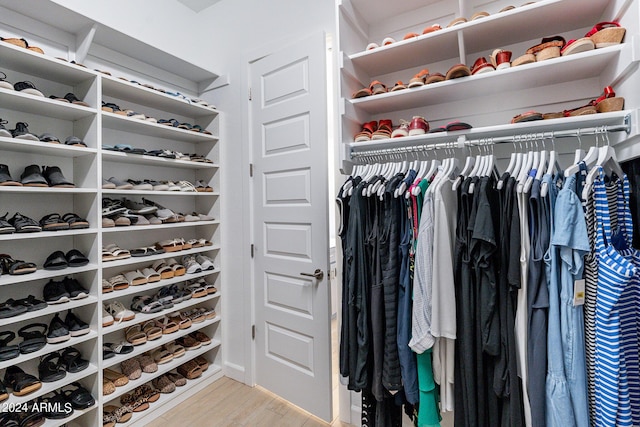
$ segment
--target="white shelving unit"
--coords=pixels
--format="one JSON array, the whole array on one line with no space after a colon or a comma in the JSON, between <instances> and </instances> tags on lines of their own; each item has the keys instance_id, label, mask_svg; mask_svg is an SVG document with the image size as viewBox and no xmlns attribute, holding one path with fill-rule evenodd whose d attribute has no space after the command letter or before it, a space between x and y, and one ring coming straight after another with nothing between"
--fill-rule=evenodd
<instances>
[{"instance_id":1,"label":"white shelving unit","mask_svg":"<svg viewBox=\"0 0 640 427\"><path fill-rule=\"evenodd\" d=\"M445 2L404 0L400 2L342 0L337 3L341 102L340 112L343 172L350 172L352 165L350 152L401 146L405 147L436 142L454 142L478 137L487 138L499 136L619 124L635 119L638 100L632 83L638 58L635 40L640 30L634 14L639 5L599 0L586 3L576 0L542 0L500 12L509 2L500 0L482 3L471 0ZM428 69L431 74L438 72L444 75L451 66L462 63L471 68L477 58L484 57L488 60L494 49L512 50L512 61L524 54L528 47L537 45L543 37L558 34L567 40L583 37L596 23L615 19L628 30L622 44L519 66L397 91L353 99L352 94L377 79L391 89L397 80L407 83L419 70ZM415 115L424 116L433 128L458 120L472 124L473 130L357 143L353 142L354 135L360 131L362 124L372 120L391 119L396 126L400 119L409 120ZM576 108L601 95L603 88L610 85L626 100L625 111L512 125L511 118L525 111L534 110L544 113ZM478 11L487 11L490 16L448 27L448 23L461 16L468 18ZM612 144L633 138L638 133L634 124L630 134L612 136ZM372 42L379 43L387 36L395 38L395 43L368 50L367 45ZM443 28L423 35L423 30L437 23ZM419 36L403 40L404 35L415 31Z\"/></svg>"},{"instance_id":2,"label":"white shelving unit","mask_svg":"<svg viewBox=\"0 0 640 427\"><path fill-rule=\"evenodd\" d=\"M13 258L34 262L39 267L35 273L14 276L5 273L0 276L0 302L32 295L43 300L43 287L51 280L63 280L67 275L76 279L90 292L88 298L48 306L44 309L0 320L0 330L17 332L20 328L33 323L49 324L54 315L64 316L68 309L91 326L90 333L59 344L48 344L40 350L0 363L0 379L4 379L4 368L15 365L36 376L39 358L69 347L77 348L90 363L89 368L52 383L45 383L41 389L22 397L11 394L7 403L27 402L77 381L92 392L98 404L62 420L46 420L47 427L59 426L72 420L84 427L101 425L103 403L117 403L120 396L198 356L204 356L211 364L205 375L178 389L169 399L164 398L164 411L170 406L170 400L180 399L222 376L221 280L220 257L220 169L219 110L186 100L177 90L172 95L12 45L0 42L0 68L11 82L31 80L45 97L0 88L0 118L8 121L7 129L12 129L16 122L26 122L33 134L52 133L61 140L59 144L0 137L0 163L7 164L14 180L20 181L21 172L30 165L60 166L66 178L75 183L75 188L0 187L0 201L11 216L19 212L37 221L47 214L73 212L88 220L91 226L86 229L0 235L0 253L10 254ZM154 374L147 374L110 396L102 396L103 368L119 369L120 362L199 330L211 337L212 343L164 365ZM217 287L218 292L182 302L167 310L153 314L137 314L133 321L102 328L102 305L118 300L128 307L135 295L154 295L163 287L201 278ZM174 312L203 306L216 311L216 317L135 348L133 353L103 360L102 343L124 341L124 330L130 326L157 319ZM143 197L182 214L198 213L212 216L213 220L157 225L101 228L102 198L130 199L140 202ZM109 293L102 293L102 280L132 269L150 267L154 261L200 254L212 258L216 268ZM175 252L109 262L101 260L101 248L112 242L130 250L175 237L207 239L212 245ZM101 188L102 179L113 176L126 179L145 179L195 182L200 180L213 188L214 192L189 192L106 190ZM115 103L123 109L131 109L156 118L171 118L207 129L212 135L131 118L101 110L102 101ZM165 149L205 156L211 163L171 159L104 150L103 145L127 144L148 150ZM87 266L44 271L43 264L47 256L56 250L68 251L75 247L91 260ZM63 95L71 91L91 106L87 107L49 99L50 94ZM129 425L158 416L158 404L152 404L152 410L136 415ZM190 65L185 68L187 74L209 78L215 75ZM83 140L88 147L68 146L63 141L72 134ZM20 343L18 336L11 344Z\"/></svg>"}]
</instances>

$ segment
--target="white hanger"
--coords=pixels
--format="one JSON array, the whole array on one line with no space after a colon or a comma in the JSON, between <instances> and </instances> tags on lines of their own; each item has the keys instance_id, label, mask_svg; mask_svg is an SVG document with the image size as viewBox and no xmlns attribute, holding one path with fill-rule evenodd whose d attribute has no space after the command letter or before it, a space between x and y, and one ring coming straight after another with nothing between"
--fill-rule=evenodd
<instances>
[{"instance_id":1,"label":"white hanger","mask_svg":"<svg viewBox=\"0 0 640 427\"><path fill-rule=\"evenodd\" d=\"M517 157L516 146L514 141L514 150L511 154L509 163L505 171L505 174L507 174L511 175L514 168L516 164ZM503 188L504 183L502 178L501 176L497 183L497 189L500 190Z\"/></svg>"},{"instance_id":2,"label":"white hanger","mask_svg":"<svg viewBox=\"0 0 640 427\"><path fill-rule=\"evenodd\" d=\"M463 181L472 169L475 164L475 158L471 154L469 149L469 153L466 159L465 164L460 174L456 179L452 186L452 191L457 191L457 190Z\"/></svg>"},{"instance_id":3,"label":"white hanger","mask_svg":"<svg viewBox=\"0 0 640 427\"><path fill-rule=\"evenodd\" d=\"M557 159L557 153L555 149L555 140L552 133L551 141L552 139L553 148L549 154L549 160L547 166L546 174L553 176L554 171L559 171L560 169ZM548 184L545 180L541 185L541 197L545 197L548 193Z\"/></svg>"},{"instance_id":4,"label":"white hanger","mask_svg":"<svg viewBox=\"0 0 640 427\"><path fill-rule=\"evenodd\" d=\"M578 172L579 170L579 162L583 159L585 155L584 150L582 150L582 143L580 135L580 129L578 129L577 136L576 134L579 144L579 146L575 153L574 158L573 164L569 166L565 169L564 176L568 177Z\"/></svg>"},{"instance_id":5,"label":"white hanger","mask_svg":"<svg viewBox=\"0 0 640 427\"><path fill-rule=\"evenodd\" d=\"M534 151L530 149L527 153L525 157L523 166L520 171L517 179L518 183L517 190L518 194L523 192L525 183L529 173L531 170L533 163Z\"/></svg>"},{"instance_id":6,"label":"white hanger","mask_svg":"<svg viewBox=\"0 0 640 427\"><path fill-rule=\"evenodd\" d=\"M625 175L617 160L615 150L611 147L606 126L604 126L602 131L605 135L607 145L599 148L598 158L595 165L602 167L605 173L610 176L613 172L614 173L621 178ZM599 168L595 166L586 177L582 195L583 200L587 199L590 189L594 182Z\"/></svg>"}]
</instances>

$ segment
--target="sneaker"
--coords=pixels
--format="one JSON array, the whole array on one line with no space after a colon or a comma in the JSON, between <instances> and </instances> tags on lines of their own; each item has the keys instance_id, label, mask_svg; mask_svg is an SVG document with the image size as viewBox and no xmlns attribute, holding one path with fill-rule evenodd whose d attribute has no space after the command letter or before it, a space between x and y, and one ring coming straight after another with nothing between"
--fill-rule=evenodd
<instances>
[{"instance_id":1,"label":"sneaker","mask_svg":"<svg viewBox=\"0 0 640 427\"><path fill-rule=\"evenodd\" d=\"M8 166L4 164L0 164L0 186L22 186L22 184L21 183L16 181L11 177L10 172Z\"/></svg>"},{"instance_id":2,"label":"sneaker","mask_svg":"<svg viewBox=\"0 0 640 427\"><path fill-rule=\"evenodd\" d=\"M31 165L27 166L21 175L21 184L25 186L34 187L48 187L47 181L43 175L39 166L37 165Z\"/></svg>"},{"instance_id":3,"label":"sneaker","mask_svg":"<svg viewBox=\"0 0 640 427\"><path fill-rule=\"evenodd\" d=\"M186 272L190 274L198 273L202 271L202 266L198 263L193 255L186 255L182 257L182 265L186 268Z\"/></svg>"},{"instance_id":4,"label":"sneaker","mask_svg":"<svg viewBox=\"0 0 640 427\"><path fill-rule=\"evenodd\" d=\"M69 309L64 322L69 331L70 335L73 337L84 335L90 332L90 328L89 325L80 319Z\"/></svg>"},{"instance_id":5,"label":"sneaker","mask_svg":"<svg viewBox=\"0 0 640 427\"><path fill-rule=\"evenodd\" d=\"M0 217L0 234L11 234L15 232L16 231L14 226L9 223L7 219L8 214L7 212L4 216Z\"/></svg>"},{"instance_id":6,"label":"sneaker","mask_svg":"<svg viewBox=\"0 0 640 427\"><path fill-rule=\"evenodd\" d=\"M66 324L62 320L59 316L59 313L56 313L54 317L51 321L48 329L47 336L47 343L51 344L60 343L67 341L71 338L71 334Z\"/></svg>"},{"instance_id":7,"label":"sneaker","mask_svg":"<svg viewBox=\"0 0 640 427\"><path fill-rule=\"evenodd\" d=\"M115 321L113 317L110 313L106 311L105 307L103 305L102 310L102 326L105 327L111 326Z\"/></svg>"},{"instance_id":8,"label":"sneaker","mask_svg":"<svg viewBox=\"0 0 640 427\"><path fill-rule=\"evenodd\" d=\"M18 139L30 140L35 141L39 141L38 136L28 131L28 124L24 122L16 122L16 128L11 131L12 137Z\"/></svg>"},{"instance_id":9,"label":"sneaker","mask_svg":"<svg viewBox=\"0 0 640 427\"><path fill-rule=\"evenodd\" d=\"M58 166L44 166L43 174L48 183L49 187L66 188L74 188L75 186L72 182L68 181L64 176L61 170Z\"/></svg>"},{"instance_id":10,"label":"sneaker","mask_svg":"<svg viewBox=\"0 0 640 427\"><path fill-rule=\"evenodd\" d=\"M12 218L7 221L15 228L17 233L21 233L38 232L42 231L42 227L34 220L17 212L16 212Z\"/></svg>"},{"instance_id":11,"label":"sneaker","mask_svg":"<svg viewBox=\"0 0 640 427\"><path fill-rule=\"evenodd\" d=\"M69 295L69 299L76 300L87 298L90 293L84 288L82 286L77 279L69 277L65 277L63 281L64 288Z\"/></svg>"},{"instance_id":12,"label":"sneaker","mask_svg":"<svg viewBox=\"0 0 640 427\"><path fill-rule=\"evenodd\" d=\"M44 287L43 291L43 295L45 300L48 304L57 304L62 303L69 302L70 294L66 289L62 281L55 281L51 278L48 283Z\"/></svg>"},{"instance_id":13,"label":"sneaker","mask_svg":"<svg viewBox=\"0 0 640 427\"><path fill-rule=\"evenodd\" d=\"M12 137L12 135L10 131L6 129L5 125L9 123L6 120L2 119L0 119L0 136L10 138Z\"/></svg>"},{"instance_id":14,"label":"sneaker","mask_svg":"<svg viewBox=\"0 0 640 427\"><path fill-rule=\"evenodd\" d=\"M34 84L32 82L28 81L24 81L22 82L18 82L14 84L14 88L16 91L20 91L29 94L37 96L42 97L44 98L44 94L36 88Z\"/></svg>"}]
</instances>

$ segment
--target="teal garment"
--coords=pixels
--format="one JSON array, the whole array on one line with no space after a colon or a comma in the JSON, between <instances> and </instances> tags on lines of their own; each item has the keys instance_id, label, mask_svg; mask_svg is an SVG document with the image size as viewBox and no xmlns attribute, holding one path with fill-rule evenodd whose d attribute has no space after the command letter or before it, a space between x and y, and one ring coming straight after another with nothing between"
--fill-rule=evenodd
<instances>
[{"instance_id":1,"label":"teal garment","mask_svg":"<svg viewBox=\"0 0 640 427\"><path fill-rule=\"evenodd\" d=\"M418 413L418 427L440 427L441 416L439 410L439 393L433 378L432 357L432 349L429 349L421 354L417 354L417 359L418 377L420 396L420 403Z\"/></svg>"}]
</instances>

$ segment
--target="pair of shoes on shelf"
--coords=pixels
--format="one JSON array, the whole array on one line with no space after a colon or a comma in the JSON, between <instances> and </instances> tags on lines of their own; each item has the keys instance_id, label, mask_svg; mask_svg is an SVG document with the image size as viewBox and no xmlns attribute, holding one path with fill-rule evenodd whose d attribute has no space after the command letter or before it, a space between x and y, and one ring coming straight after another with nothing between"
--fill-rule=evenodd
<instances>
[{"instance_id":1,"label":"pair of shoes on shelf","mask_svg":"<svg viewBox=\"0 0 640 427\"><path fill-rule=\"evenodd\" d=\"M43 291L43 297L47 304L57 304L69 302L69 301L82 299L88 297L89 293L79 282L77 279L68 276L59 281L51 279L45 284Z\"/></svg>"},{"instance_id":2,"label":"pair of shoes on shelf","mask_svg":"<svg viewBox=\"0 0 640 427\"><path fill-rule=\"evenodd\" d=\"M48 344L55 344L67 341L71 338L84 335L90 332L90 326L79 318L69 309L64 321L61 319L59 313L56 313L54 317L51 321L47 331L46 339Z\"/></svg>"},{"instance_id":3,"label":"pair of shoes on shelf","mask_svg":"<svg viewBox=\"0 0 640 427\"><path fill-rule=\"evenodd\" d=\"M72 346L60 352L53 352L42 358L38 366L39 378L41 382L52 382L57 381L65 377L67 372L72 373L80 372L89 366L89 360L83 359L80 352Z\"/></svg>"},{"instance_id":4,"label":"pair of shoes on shelf","mask_svg":"<svg viewBox=\"0 0 640 427\"><path fill-rule=\"evenodd\" d=\"M44 166L41 171L40 166L34 164L26 167L21 176L20 182L13 180L10 173L8 166L4 164L0 164L0 186L15 186L38 187L73 188L76 186L73 183L67 180L58 166Z\"/></svg>"},{"instance_id":5,"label":"pair of shoes on shelf","mask_svg":"<svg viewBox=\"0 0 640 427\"><path fill-rule=\"evenodd\" d=\"M48 256L44 264L44 270L60 270L69 267L79 267L87 265L89 263L89 259L77 249L71 249L65 254L62 250L57 250Z\"/></svg>"}]
</instances>

